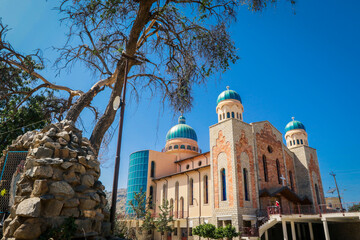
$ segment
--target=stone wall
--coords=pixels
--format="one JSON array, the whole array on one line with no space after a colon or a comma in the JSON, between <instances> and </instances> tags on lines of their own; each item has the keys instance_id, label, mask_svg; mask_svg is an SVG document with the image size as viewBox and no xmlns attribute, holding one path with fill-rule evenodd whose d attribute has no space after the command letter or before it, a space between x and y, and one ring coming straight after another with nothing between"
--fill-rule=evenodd
<instances>
[{"instance_id":1,"label":"stone wall","mask_svg":"<svg viewBox=\"0 0 360 240\"><path fill-rule=\"evenodd\" d=\"M10 216L5 220L3 229L4 239L10 238L23 239L36 239L47 230L59 226L68 217L74 217L78 228L76 237L92 237L107 236L110 232L109 213L105 208L107 202L104 187L98 179L100 175L100 164L96 157L88 139L82 137L82 132L75 127L73 122L67 121L48 125L39 132L35 131L29 132L17 138L7 150L28 150L23 172L16 186L16 194L14 198L14 203L11 207Z\"/></svg>"}]
</instances>

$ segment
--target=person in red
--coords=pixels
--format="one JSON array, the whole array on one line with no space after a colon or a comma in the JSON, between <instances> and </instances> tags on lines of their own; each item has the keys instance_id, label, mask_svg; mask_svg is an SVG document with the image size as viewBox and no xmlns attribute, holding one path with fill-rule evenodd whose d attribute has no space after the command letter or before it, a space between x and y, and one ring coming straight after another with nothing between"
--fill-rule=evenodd
<instances>
[{"instance_id":1,"label":"person in red","mask_svg":"<svg viewBox=\"0 0 360 240\"><path fill-rule=\"evenodd\" d=\"M279 201L276 201L276 212L279 213L280 213L280 205Z\"/></svg>"}]
</instances>

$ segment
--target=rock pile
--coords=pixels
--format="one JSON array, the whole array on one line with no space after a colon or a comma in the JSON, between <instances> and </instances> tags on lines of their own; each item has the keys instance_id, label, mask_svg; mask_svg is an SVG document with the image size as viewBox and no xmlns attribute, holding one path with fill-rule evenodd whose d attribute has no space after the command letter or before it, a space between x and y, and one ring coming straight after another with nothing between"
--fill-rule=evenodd
<instances>
[{"instance_id":1,"label":"rock pile","mask_svg":"<svg viewBox=\"0 0 360 240\"><path fill-rule=\"evenodd\" d=\"M104 187L98 179L100 175L100 166L88 139L82 137L82 132L74 126L73 122L66 121L55 124L50 124L39 132L34 131L26 133L15 140L8 150L29 150L23 172L17 184L16 194L14 204L11 208L9 217L5 220L3 229L4 239L10 238L23 239L36 239L47 230L61 225L67 217L74 217L78 228L77 237L108 236L110 232L109 213L105 208L107 202Z\"/></svg>"}]
</instances>

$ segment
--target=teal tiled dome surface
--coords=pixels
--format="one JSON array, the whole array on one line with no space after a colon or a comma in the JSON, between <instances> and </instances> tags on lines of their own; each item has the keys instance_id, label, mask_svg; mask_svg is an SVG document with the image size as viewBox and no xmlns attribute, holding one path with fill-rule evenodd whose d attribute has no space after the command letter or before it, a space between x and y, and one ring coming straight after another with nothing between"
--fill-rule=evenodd
<instances>
[{"instance_id":1,"label":"teal tiled dome surface","mask_svg":"<svg viewBox=\"0 0 360 240\"><path fill-rule=\"evenodd\" d=\"M306 130L304 125L299 121L295 120L293 120L287 124L285 128L286 133L287 132L291 130L297 129L301 129Z\"/></svg>"},{"instance_id":2,"label":"teal tiled dome surface","mask_svg":"<svg viewBox=\"0 0 360 240\"><path fill-rule=\"evenodd\" d=\"M176 125L171 128L168 132L166 136L166 141L177 138L186 138L191 139L197 141L197 136L195 130L190 126L184 123L186 123L185 117L181 116L180 115L178 122L179 124Z\"/></svg>"},{"instance_id":3,"label":"teal tiled dome surface","mask_svg":"<svg viewBox=\"0 0 360 240\"><path fill-rule=\"evenodd\" d=\"M221 101L230 99L234 99L240 101L242 104L242 102L241 98L239 94L233 90L229 90L229 89L224 91L218 96L217 100L217 104L219 104Z\"/></svg>"}]
</instances>

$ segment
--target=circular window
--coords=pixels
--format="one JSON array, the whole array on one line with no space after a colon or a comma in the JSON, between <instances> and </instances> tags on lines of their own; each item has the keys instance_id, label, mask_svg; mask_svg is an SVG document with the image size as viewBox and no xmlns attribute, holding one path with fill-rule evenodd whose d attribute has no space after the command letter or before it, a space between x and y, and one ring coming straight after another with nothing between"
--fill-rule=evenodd
<instances>
[{"instance_id":1,"label":"circular window","mask_svg":"<svg viewBox=\"0 0 360 240\"><path fill-rule=\"evenodd\" d=\"M268 148L267 148L269 153L272 153L273 152L273 148L269 145Z\"/></svg>"},{"instance_id":2,"label":"circular window","mask_svg":"<svg viewBox=\"0 0 360 240\"><path fill-rule=\"evenodd\" d=\"M202 161L199 161L198 166L201 166L202 165Z\"/></svg>"},{"instance_id":3,"label":"circular window","mask_svg":"<svg viewBox=\"0 0 360 240\"><path fill-rule=\"evenodd\" d=\"M190 169L188 168L190 167L188 163L186 166L186 169Z\"/></svg>"}]
</instances>

